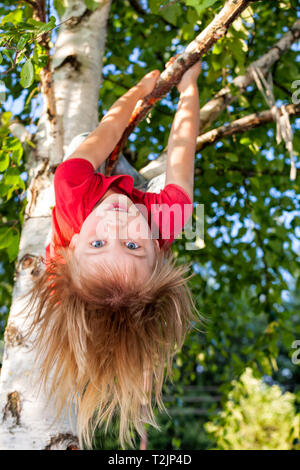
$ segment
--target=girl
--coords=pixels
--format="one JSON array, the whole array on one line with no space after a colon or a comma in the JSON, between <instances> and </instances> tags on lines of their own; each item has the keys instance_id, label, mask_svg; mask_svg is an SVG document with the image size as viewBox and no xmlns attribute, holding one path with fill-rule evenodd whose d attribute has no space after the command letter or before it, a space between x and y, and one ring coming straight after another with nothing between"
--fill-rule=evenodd
<instances>
[{"instance_id":1,"label":"girl","mask_svg":"<svg viewBox=\"0 0 300 470\"><path fill-rule=\"evenodd\" d=\"M190 266L176 266L170 247L192 214L193 192L194 160L199 121L199 102L197 82L201 63L197 63L185 73L177 87L180 97L169 139L165 187L159 194L146 192L136 188L132 176L122 174L106 177L97 170L115 147L128 123L137 102L152 91L161 72L155 69L115 102L94 131L57 167L54 178L55 198L56 203L52 213L52 239L46 250L45 268L34 281L28 304L33 319L27 334L35 333L33 343L40 365L41 383L50 398L55 397L58 416L66 404L76 406L80 444L91 448L95 428L105 423L105 432L115 416L120 418L119 435L122 449L126 443L133 446L134 429L142 436L145 422L159 428L155 420L152 397L160 410L166 411L161 395L166 363L166 377L171 377L172 360L177 349L181 348L192 320L199 321L200 315L194 304L185 274Z\"/></svg>"}]
</instances>

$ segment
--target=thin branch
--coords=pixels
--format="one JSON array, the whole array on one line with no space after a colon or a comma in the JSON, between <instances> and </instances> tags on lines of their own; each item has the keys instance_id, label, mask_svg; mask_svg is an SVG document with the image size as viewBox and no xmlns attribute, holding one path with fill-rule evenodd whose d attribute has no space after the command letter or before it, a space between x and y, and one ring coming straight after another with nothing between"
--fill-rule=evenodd
<instances>
[{"instance_id":1,"label":"thin branch","mask_svg":"<svg viewBox=\"0 0 300 470\"><path fill-rule=\"evenodd\" d=\"M129 2L133 10L134 9L139 15L144 16L148 15L147 14L147 13L143 8L138 1L139 0L129 0Z\"/></svg>"},{"instance_id":2,"label":"thin branch","mask_svg":"<svg viewBox=\"0 0 300 470\"><path fill-rule=\"evenodd\" d=\"M271 110L268 110L256 113L245 116L230 123L230 124L221 126L206 133L201 135L197 139L196 150L199 151L210 145L212 145L223 138L237 133L242 133L256 127L258 127L267 123L274 121L274 115ZM300 105L288 104L285 108L288 114L297 116L300 115ZM279 109L280 114L282 114L281 110Z\"/></svg>"},{"instance_id":3,"label":"thin branch","mask_svg":"<svg viewBox=\"0 0 300 470\"><path fill-rule=\"evenodd\" d=\"M240 89L240 93L244 92L245 88L253 82L252 74L250 74L250 67L254 65L262 70L264 74L267 74L269 70L280 58L282 54L289 50L291 46L300 36L300 20L297 20L293 25L290 31L283 35L281 39L272 46L271 49L248 67L245 75L238 76L234 79L233 84ZM199 138L203 133L204 129L211 125L215 121L228 105L235 101L239 97L235 95L232 95L229 86L227 86L222 89L200 109L200 115ZM165 170L167 153L167 146L158 158L148 164L139 171L147 180L153 178L161 173Z\"/></svg>"},{"instance_id":4,"label":"thin branch","mask_svg":"<svg viewBox=\"0 0 300 470\"><path fill-rule=\"evenodd\" d=\"M230 166L232 167L220 168L207 169L199 168L195 168L195 176L202 176L206 173L213 172L219 176L225 176L232 172L239 173L245 177L270 176L289 176L289 169L283 170L271 170L267 169L261 170L257 170L254 168L248 168L236 166Z\"/></svg>"},{"instance_id":5,"label":"thin branch","mask_svg":"<svg viewBox=\"0 0 300 470\"><path fill-rule=\"evenodd\" d=\"M281 39L277 42L274 45L268 52L252 63L247 68L245 74L238 76L233 80L232 84L239 89L240 93L244 93L245 89L253 82L253 77L251 71L251 66L260 69L265 76L269 70L280 58L282 54L289 50L292 44L300 38L300 18L293 25L290 31L283 35ZM200 109L200 120L199 133L212 124L228 105L237 100L238 95L232 95L229 85L222 89Z\"/></svg>"}]
</instances>

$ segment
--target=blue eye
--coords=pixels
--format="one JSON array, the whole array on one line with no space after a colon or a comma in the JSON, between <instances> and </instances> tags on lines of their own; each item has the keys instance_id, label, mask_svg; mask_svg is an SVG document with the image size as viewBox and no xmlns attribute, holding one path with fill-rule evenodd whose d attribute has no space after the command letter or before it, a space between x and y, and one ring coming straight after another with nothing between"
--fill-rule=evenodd
<instances>
[{"instance_id":1,"label":"blue eye","mask_svg":"<svg viewBox=\"0 0 300 470\"><path fill-rule=\"evenodd\" d=\"M130 248L127 244L126 246L130 249L138 249L139 247L140 246L133 242L129 242L127 243L132 245L130 246L134 245L137 247L135 248Z\"/></svg>"},{"instance_id":2,"label":"blue eye","mask_svg":"<svg viewBox=\"0 0 300 470\"><path fill-rule=\"evenodd\" d=\"M96 246L92 244L95 243L104 242L101 240L94 240L96 241L92 241L91 244L93 247L97 248L100 246L98 245ZM104 245L99 245L102 246Z\"/></svg>"},{"instance_id":3,"label":"blue eye","mask_svg":"<svg viewBox=\"0 0 300 470\"><path fill-rule=\"evenodd\" d=\"M128 241L130 242L125 242L125 244L130 250L134 250L140 248L140 246L134 242ZM103 240L95 240L90 243L94 248L98 248L104 246ZM94 244L95 242L95 246Z\"/></svg>"}]
</instances>

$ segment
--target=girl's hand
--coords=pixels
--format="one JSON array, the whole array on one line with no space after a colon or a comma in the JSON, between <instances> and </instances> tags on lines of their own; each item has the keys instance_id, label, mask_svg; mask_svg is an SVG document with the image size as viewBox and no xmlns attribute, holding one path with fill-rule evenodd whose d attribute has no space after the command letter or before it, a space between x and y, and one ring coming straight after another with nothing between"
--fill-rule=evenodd
<instances>
[{"instance_id":1,"label":"girl's hand","mask_svg":"<svg viewBox=\"0 0 300 470\"><path fill-rule=\"evenodd\" d=\"M198 61L196 63L185 72L177 86L177 88L180 93L184 91L191 83L197 83L197 80L199 75L201 71L201 63L202 62Z\"/></svg>"},{"instance_id":2,"label":"girl's hand","mask_svg":"<svg viewBox=\"0 0 300 470\"><path fill-rule=\"evenodd\" d=\"M144 76L137 85L141 90L142 92L142 97L146 96L152 92L160 75L160 71L157 69L155 69Z\"/></svg>"},{"instance_id":3,"label":"girl's hand","mask_svg":"<svg viewBox=\"0 0 300 470\"><path fill-rule=\"evenodd\" d=\"M198 61L196 63L185 72L180 81L177 85L177 88L180 93L191 83L193 83L197 82L197 79L201 71L201 63L202 62ZM165 68L172 64L175 60L180 54L176 54L175 56L171 57L169 61L166 63Z\"/></svg>"}]
</instances>

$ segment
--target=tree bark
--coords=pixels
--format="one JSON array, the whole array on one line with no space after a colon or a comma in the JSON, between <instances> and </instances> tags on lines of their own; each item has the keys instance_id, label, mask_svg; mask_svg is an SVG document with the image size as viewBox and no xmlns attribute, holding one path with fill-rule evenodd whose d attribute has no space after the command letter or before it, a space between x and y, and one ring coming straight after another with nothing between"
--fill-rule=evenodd
<instances>
[{"instance_id":1,"label":"tree bark","mask_svg":"<svg viewBox=\"0 0 300 470\"><path fill-rule=\"evenodd\" d=\"M254 128L265 124L274 121L274 115L271 110L267 110L262 112L254 113L250 114L234 121L226 125L221 126L205 133L198 137L196 145L196 150L199 151L210 145L212 145L223 138L238 133L242 133ZM296 116L300 115L300 105L289 104L285 106L286 112L291 116ZM282 112L279 110L280 114Z\"/></svg>"},{"instance_id":2,"label":"tree bark","mask_svg":"<svg viewBox=\"0 0 300 470\"><path fill-rule=\"evenodd\" d=\"M22 332L26 326L25 313L20 298L28 291L33 278L41 268L40 256L45 256L45 249L51 238L51 206L55 205L53 182L54 169L61 161L62 155L51 152L51 136L49 130L49 102L44 89L44 106L35 138L36 148L30 155L27 161L27 168L29 176L28 200L21 237L15 277L11 309L5 335L5 346L0 381L0 404L1 416L0 437L0 448L9 450L34 449L73 449L78 447L74 413L69 423L68 415L53 424L54 409L52 403L46 406L45 396L34 387L37 375L37 367L33 360L33 353L29 351L30 343L24 341ZM62 26L59 33L51 66L54 83L54 91L57 116L57 122L63 131L63 139L64 149L75 135L85 131L92 131L98 124L98 95L101 84L102 59L106 37L106 26L111 0L102 0L98 9L92 12L86 8L84 0L68 0L68 7L62 20L73 16L72 20ZM22 130L16 124L13 128L16 132ZM16 316L19 311L22 315Z\"/></svg>"}]
</instances>

